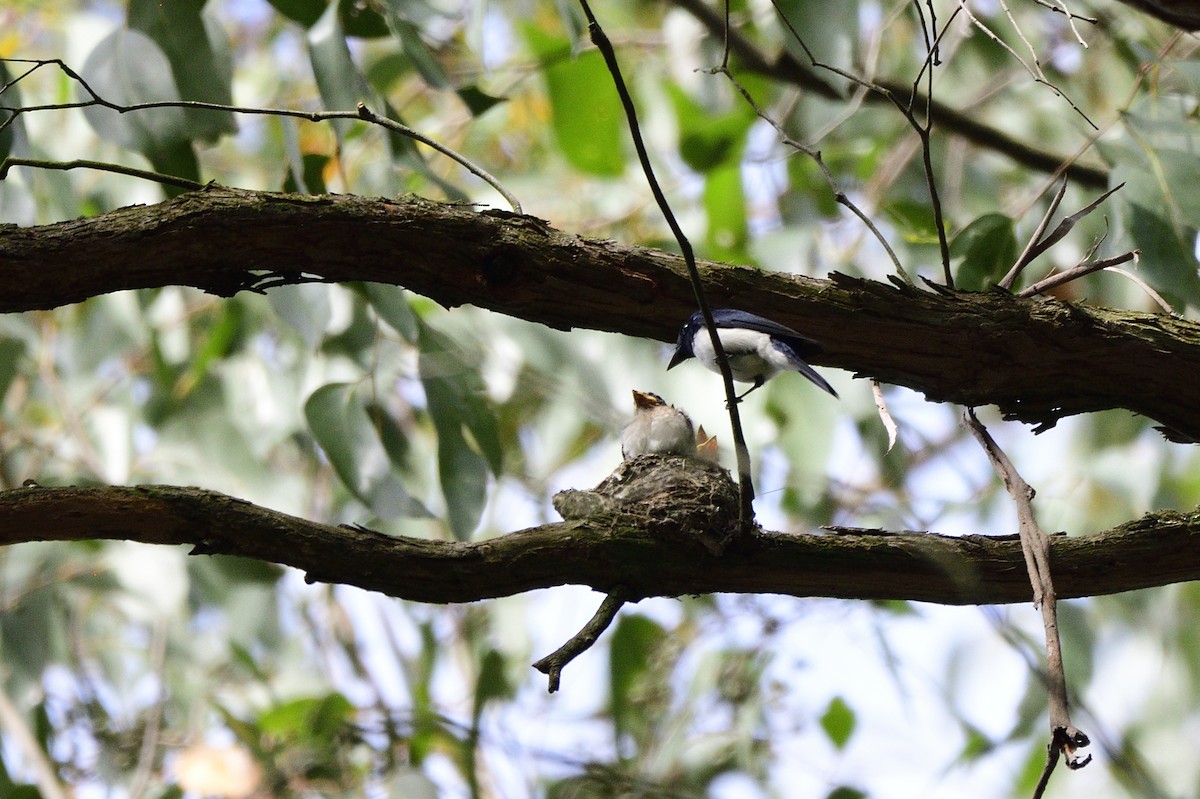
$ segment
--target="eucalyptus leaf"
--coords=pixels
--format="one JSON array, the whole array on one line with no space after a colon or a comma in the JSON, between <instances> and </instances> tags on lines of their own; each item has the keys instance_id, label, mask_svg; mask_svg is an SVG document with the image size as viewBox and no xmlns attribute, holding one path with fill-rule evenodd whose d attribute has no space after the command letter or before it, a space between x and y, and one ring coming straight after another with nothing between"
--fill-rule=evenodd
<instances>
[{"instance_id":1,"label":"eucalyptus leaf","mask_svg":"<svg viewBox=\"0 0 1200 799\"><path fill-rule=\"evenodd\" d=\"M555 136L564 156L577 170L597 176L616 177L624 171L625 118L608 70L600 53L594 50L585 52L572 59L570 42L544 33L531 26L525 26L525 37L535 55L542 64L550 102Z\"/></svg>"},{"instance_id":2,"label":"eucalyptus leaf","mask_svg":"<svg viewBox=\"0 0 1200 799\"><path fill-rule=\"evenodd\" d=\"M655 655L668 636L661 625L642 615L630 614L619 617L610 641L610 706L615 732L618 737L636 732L635 726L642 727L648 722L641 718L635 696L636 688L647 679L653 669Z\"/></svg>"},{"instance_id":3,"label":"eucalyptus leaf","mask_svg":"<svg viewBox=\"0 0 1200 799\"><path fill-rule=\"evenodd\" d=\"M953 258L963 258L963 262L955 276L957 287L969 291L981 291L998 283L1015 262L1018 256L1018 249L1013 222L1007 216L996 213L988 213L974 220L953 238L950 244L950 253Z\"/></svg>"},{"instance_id":4,"label":"eucalyptus leaf","mask_svg":"<svg viewBox=\"0 0 1200 799\"><path fill-rule=\"evenodd\" d=\"M85 61L80 73L94 91L106 101L122 106L145 103L177 101L180 97L168 58L155 41L141 31L120 28L101 40ZM109 108L93 105L83 108L85 118L100 135L117 145L144 152L167 150L172 145L188 139L186 116L180 108L156 108L122 114ZM92 99L81 89L83 101Z\"/></svg>"},{"instance_id":5,"label":"eucalyptus leaf","mask_svg":"<svg viewBox=\"0 0 1200 799\"><path fill-rule=\"evenodd\" d=\"M429 511L408 493L393 470L391 460L366 410L353 385L333 383L318 388L305 403L305 416L312 434L328 458L330 463L347 489L381 518L388 519L403 516L430 517Z\"/></svg>"},{"instance_id":6,"label":"eucalyptus leaf","mask_svg":"<svg viewBox=\"0 0 1200 799\"><path fill-rule=\"evenodd\" d=\"M370 104L372 99L371 93L357 67L350 52L336 2L331 2L320 18L307 32L307 39L310 61L322 101L328 111L355 111L358 103L362 102ZM355 123L348 119L334 120L334 127L343 137Z\"/></svg>"},{"instance_id":7,"label":"eucalyptus leaf","mask_svg":"<svg viewBox=\"0 0 1200 799\"><path fill-rule=\"evenodd\" d=\"M173 0L168 4L153 0L131 0L128 13L128 27L146 34L161 48L171 65L171 71L181 99L223 105L232 105L232 61L227 37L218 23L210 16L203 13L205 0ZM184 109L189 139L213 142L221 135L236 132L236 126L232 112L204 109Z\"/></svg>"}]
</instances>

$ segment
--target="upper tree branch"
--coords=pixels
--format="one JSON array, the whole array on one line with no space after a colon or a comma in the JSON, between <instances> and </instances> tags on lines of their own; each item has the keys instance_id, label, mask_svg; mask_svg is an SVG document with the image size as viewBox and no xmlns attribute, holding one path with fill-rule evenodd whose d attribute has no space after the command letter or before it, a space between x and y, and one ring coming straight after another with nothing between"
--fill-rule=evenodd
<instances>
[{"instance_id":1,"label":"upper tree branch","mask_svg":"<svg viewBox=\"0 0 1200 799\"><path fill-rule=\"evenodd\" d=\"M278 563L306 571L309 580L348 584L415 601L442 603L475 601L565 584L586 585L606 593L621 585L621 596L634 601L646 597L725 592L774 593L805 597L917 600L947 604L987 604L1029 601L1030 589L1020 545L1016 538L949 537L925 533L886 534L875 531L821 535L765 533L737 538L718 556L698 538L652 535L625 520L607 519L549 524L474 543L434 541L317 524L210 491L166 486L71 488L32 487L0 492L0 545L41 540L127 540L157 544L191 544L197 554L228 554ZM1105 594L1200 578L1200 510L1188 513L1160 512L1094 535L1052 538L1050 552L1059 598Z\"/></svg>"},{"instance_id":2,"label":"upper tree branch","mask_svg":"<svg viewBox=\"0 0 1200 799\"><path fill-rule=\"evenodd\" d=\"M449 307L468 303L557 328L585 327L672 342L695 299L681 259L670 253L565 234L532 217L410 199L399 201L349 196L287 195L212 187L153 206L124 208L101 216L33 228L0 225L0 313L50 308L119 290L187 284L221 295L313 274L332 281L380 281L404 286ZM701 272L714 305L751 308L824 342L825 353L813 361L924 392L930 399L974 406L995 405L1009 417L1045 427L1070 414L1124 407L1156 420L1185 438L1200 438L1200 325L1169 316L1117 311L1046 299L1021 299L1003 292L967 293L922 290L834 275L830 281L701 261Z\"/></svg>"}]
</instances>

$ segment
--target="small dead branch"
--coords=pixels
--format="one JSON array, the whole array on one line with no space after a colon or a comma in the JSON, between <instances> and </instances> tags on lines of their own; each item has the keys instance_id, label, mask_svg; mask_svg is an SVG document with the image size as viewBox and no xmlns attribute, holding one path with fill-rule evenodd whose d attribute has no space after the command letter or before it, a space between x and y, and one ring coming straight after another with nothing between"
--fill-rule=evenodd
<instances>
[{"instance_id":1,"label":"small dead branch","mask_svg":"<svg viewBox=\"0 0 1200 799\"><path fill-rule=\"evenodd\" d=\"M1091 755L1079 759L1077 750L1090 744L1088 737L1071 723L1056 611L1056 595L1050 569L1050 538L1038 525L1032 507L1035 492L1023 479L1007 456L979 421L972 408L967 408L963 421L981 445L1016 505L1020 539L1033 591L1034 606L1041 608L1046 642L1046 667L1051 740L1048 746L1048 758L1033 799L1040 799L1060 756L1065 757L1068 768L1079 769L1091 762Z\"/></svg>"},{"instance_id":2,"label":"small dead branch","mask_svg":"<svg viewBox=\"0 0 1200 799\"><path fill-rule=\"evenodd\" d=\"M629 595L624 587L616 586L606 597L593 616L581 630L558 649L534 663L532 666L548 676L548 693L555 693L559 688L562 668L576 657L591 647L599 637L611 624L622 606L629 601Z\"/></svg>"},{"instance_id":3,"label":"small dead branch","mask_svg":"<svg viewBox=\"0 0 1200 799\"><path fill-rule=\"evenodd\" d=\"M1060 204L1066 189L1066 182L1064 181L1018 259L999 283L999 287L1009 290L1013 286L1023 270L1034 260L1069 234L1076 224L1093 211L1106 199L1125 185L1123 183L1107 191L1095 200L1079 211L1063 219L1049 235L1043 235ZM1088 272L1075 275L1069 279L1074 279ZM1052 285L1058 285L1066 280L1059 280ZM1093 271L1105 267L1101 266L1089 271Z\"/></svg>"}]
</instances>

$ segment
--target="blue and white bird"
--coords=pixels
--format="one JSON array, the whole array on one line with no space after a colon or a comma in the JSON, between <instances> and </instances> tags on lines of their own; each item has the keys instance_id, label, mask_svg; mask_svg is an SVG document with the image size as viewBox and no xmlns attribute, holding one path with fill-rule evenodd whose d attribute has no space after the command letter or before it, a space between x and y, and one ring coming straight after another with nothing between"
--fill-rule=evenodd
<instances>
[{"instance_id":1,"label":"blue and white bird","mask_svg":"<svg viewBox=\"0 0 1200 799\"><path fill-rule=\"evenodd\" d=\"M739 400L783 370L798 372L834 397L838 396L832 386L805 361L804 357L820 354L822 345L785 326L760 316L735 309L719 308L711 312L734 381L754 383L752 387L738 396ZM681 328L674 353L667 368L671 368L694 356L711 371L720 372L710 335L706 329L702 313L697 310Z\"/></svg>"},{"instance_id":2,"label":"blue and white bird","mask_svg":"<svg viewBox=\"0 0 1200 799\"><path fill-rule=\"evenodd\" d=\"M644 454L671 454L693 457L697 456L697 441L691 419L684 411L668 404L657 394L634 390L635 416L622 430L621 445L623 458L628 461Z\"/></svg>"}]
</instances>

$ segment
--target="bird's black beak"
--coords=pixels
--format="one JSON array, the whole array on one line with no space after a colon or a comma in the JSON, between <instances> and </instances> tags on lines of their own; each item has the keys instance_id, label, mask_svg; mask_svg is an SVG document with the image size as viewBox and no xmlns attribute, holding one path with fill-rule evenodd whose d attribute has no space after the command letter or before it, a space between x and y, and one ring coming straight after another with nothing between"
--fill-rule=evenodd
<instances>
[{"instance_id":1,"label":"bird's black beak","mask_svg":"<svg viewBox=\"0 0 1200 799\"><path fill-rule=\"evenodd\" d=\"M678 345L666 369L669 370L691 357L693 353L685 352L683 347L679 346Z\"/></svg>"}]
</instances>

